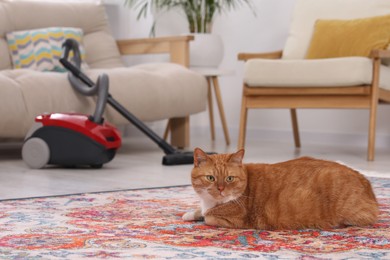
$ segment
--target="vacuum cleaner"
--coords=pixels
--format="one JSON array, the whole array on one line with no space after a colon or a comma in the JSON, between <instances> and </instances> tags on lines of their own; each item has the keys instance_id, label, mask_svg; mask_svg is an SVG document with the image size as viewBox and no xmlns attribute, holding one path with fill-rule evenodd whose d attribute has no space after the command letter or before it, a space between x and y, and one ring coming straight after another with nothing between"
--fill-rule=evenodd
<instances>
[{"instance_id":1,"label":"vacuum cleaner","mask_svg":"<svg viewBox=\"0 0 390 260\"><path fill-rule=\"evenodd\" d=\"M108 94L108 77L104 74L98 77L97 84L92 85L85 94L98 96L96 108L94 114L90 116L74 113L55 113L39 115L35 119L35 123L26 136L22 149L22 158L29 167L36 169L41 168L48 164L58 165L68 167L90 166L94 168L100 168L106 163L113 159L117 150L121 144L121 139L119 131L112 125L104 121L102 116L106 105Z\"/></svg>"},{"instance_id":2,"label":"vacuum cleaner","mask_svg":"<svg viewBox=\"0 0 390 260\"><path fill-rule=\"evenodd\" d=\"M193 164L193 152L185 152L177 150L174 148L154 132L140 120L131 113L108 93L107 95L106 102L125 118L154 142L164 151L165 155L162 160L162 165L170 165ZM83 94L88 95L95 86L94 82L86 75L81 70L81 59L78 42L72 39L67 39L63 44L63 54L59 62L69 71L68 78L73 88ZM69 54L73 50L73 63L68 60ZM104 80L108 82L108 77L104 75Z\"/></svg>"}]
</instances>

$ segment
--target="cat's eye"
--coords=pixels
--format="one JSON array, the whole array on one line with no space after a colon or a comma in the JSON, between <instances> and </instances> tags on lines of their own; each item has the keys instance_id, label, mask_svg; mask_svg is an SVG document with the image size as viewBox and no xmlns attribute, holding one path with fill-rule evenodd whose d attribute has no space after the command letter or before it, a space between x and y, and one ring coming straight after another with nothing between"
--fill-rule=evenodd
<instances>
[{"instance_id":1,"label":"cat's eye","mask_svg":"<svg viewBox=\"0 0 390 260\"><path fill-rule=\"evenodd\" d=\"M211 182L214 182L215 181L215 177L211 175L206 175L206 179Z\"/></svg>"},{"instance_id":2,"label":"cat's eye","mask_svg":"<svg viewBox=\"0 0 390 260\"><path fill-rule=\"evenodd\" d=\"M233 176L230 176L226 177L225 181L226 179L226 182L230 183L234 181L235 177Z\"/></svg>"}]
</instances>

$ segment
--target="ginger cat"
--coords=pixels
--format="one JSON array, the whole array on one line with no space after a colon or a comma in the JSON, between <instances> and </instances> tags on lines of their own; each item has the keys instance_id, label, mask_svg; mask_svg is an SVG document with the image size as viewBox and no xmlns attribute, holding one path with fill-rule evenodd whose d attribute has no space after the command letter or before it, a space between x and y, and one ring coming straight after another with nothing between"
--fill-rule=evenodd
<instances>
[{"instance_id":1,"label":"ginger cat","mask_svg":"<svg viewBox=\"0 0 390 260\"><path fill-rule=\"evenodd\" d=\"M232 154L222 154L208 155L197 147L194 151L194 167L191 174L192 185L202 201L200 209L185 213L183 219L189 221L204 219L206 224L216 226L232 228L275 229L292 229L315 228L324 229L348 226L350 225L365 226L373 224L377 221L379 211L377 202L370 183L365 177L356 171L343 165L334 162L305 157L274 164L243 164L244 149Z\"/></svg>"}]
</instances>

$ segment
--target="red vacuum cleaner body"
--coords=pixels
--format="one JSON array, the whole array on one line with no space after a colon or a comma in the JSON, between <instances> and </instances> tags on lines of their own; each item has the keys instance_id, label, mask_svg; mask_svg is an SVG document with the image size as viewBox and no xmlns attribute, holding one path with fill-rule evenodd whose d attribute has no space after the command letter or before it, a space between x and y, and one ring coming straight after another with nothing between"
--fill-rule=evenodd
<instances>
[{"instance_id":1,"label":"red vacuum cleaner body","mask_svg":"<svg viewBox=\"0 0 390 260\"><path fill-rule=\"evenodd\" d=\"M119 131L112 125L106 122L96 123L87 115L72 113L54 113L40 115L36 117L34 126L30 130L26 137L22 150L22 156L25 162L32 168L41 168L47 164L51 164L70 167L83 166L90 166L94 168L100 168L104 164L112 160L117 150L121 145L121 139Z\"/></svg>"}]
</instances>

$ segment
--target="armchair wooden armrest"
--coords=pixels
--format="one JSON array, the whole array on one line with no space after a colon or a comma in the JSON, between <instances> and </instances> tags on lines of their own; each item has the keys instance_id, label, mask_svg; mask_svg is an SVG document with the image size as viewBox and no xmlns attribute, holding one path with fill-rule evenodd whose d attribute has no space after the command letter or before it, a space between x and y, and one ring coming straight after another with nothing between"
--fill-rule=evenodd
<instances>
[{"instance_id":1,"label":"armchair wooden armrest","mask_svg":"<svg viewBox=\"0 0 390 260\"><path fill-rule=\"evenodd\" d=\"M374 49L376 50L372 50L370 54L370 58L380 58L378 59L390 58L390 50L386 50Z\"/></svg>"},{"instance_id":2,"label":"armchair wooden armrest","mask_svg":"<svg viewBox=\"0 0 390 260\"><path fill-rule=\"evenodd\" d=\"M265 59L280 59L282 56L282 52L281 50L279 51L272 52L266 53L239 53L238 56L238 60L241 60L246 61L250 59L262 58Z\"/></svg>"},{"instance_id":3,"label":"armchair wooden armrest","mask_svg":"<svg viewBox=\"0 0 390 260\"><path fill-rule=\"evenodd\" d=\"M188 36L179 36L163 37L153 38L133 39L129 39L117 40L117 44L120 52L123 55L148 54L152 54L167 53L170 55L170 61L176 63L180 64L187 67L189 66L189 42L194 39L194 36L186 35Z\"/></svg>"}]
</instances>

